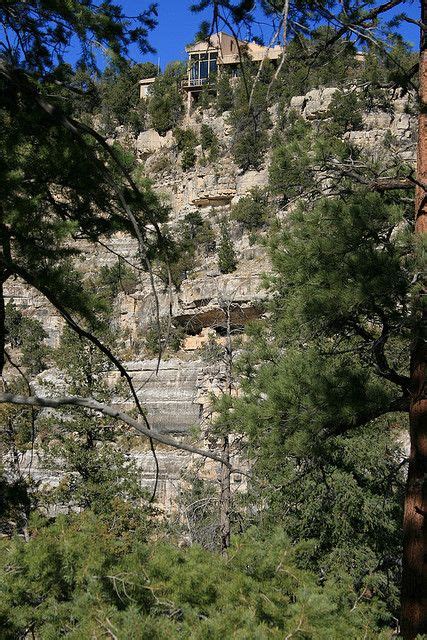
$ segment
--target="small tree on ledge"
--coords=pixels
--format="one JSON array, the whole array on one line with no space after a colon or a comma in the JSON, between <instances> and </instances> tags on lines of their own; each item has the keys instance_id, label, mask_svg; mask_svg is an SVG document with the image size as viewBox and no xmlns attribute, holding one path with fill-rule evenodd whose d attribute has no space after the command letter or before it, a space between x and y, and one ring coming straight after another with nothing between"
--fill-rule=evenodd
<instances>
[{"instance_id":1,"label":"small tree on ledge","mask_svg":"<svg viewBox=\"0 0 427 640\"><path fill-rule=\"evenodd\" d=\"M232 243L227 225L225 220L222 220L220 228L220 240L218 252L218 266L221 273L230 273L236 270L237 262L237 257Z\"/></svg>"}]
</instances>

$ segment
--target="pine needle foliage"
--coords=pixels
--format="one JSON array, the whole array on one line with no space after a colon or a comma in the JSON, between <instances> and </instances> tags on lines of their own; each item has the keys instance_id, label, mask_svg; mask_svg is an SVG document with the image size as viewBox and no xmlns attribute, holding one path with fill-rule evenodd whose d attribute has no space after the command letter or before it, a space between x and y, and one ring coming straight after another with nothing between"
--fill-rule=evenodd
<instances>
[{"instance_id":1,"label":"pine needle foliage","mask_svg":"<svg viewBox=\"0 0 427 640\"><path fill-rule=\"evenodd\" d=\"M400 411L406 407L411 284L409 278L413 249L410 238L410 226L402 222L402 208L394 196L357 189L345 198L323 198L311 204L299 204L272 238L270 248L274 274L267 280L271 295L269 324L252 327L252 342L239 364L245 396L231 404L223 402L222 419L228 420L228 429L247 433L260 483L253 497L258 503L262 494L268 507L260 516L263 522L282 520L284 528L293 540L310 539L316 542L308 561L323 575L349 576L359 593L377 594L395 614L398 606L400 535L405 459L397 440L406 423Z\"/></svg>"},{"instance_id":2,"label":"pine needle foliage","mask_svg":"<svg viewBox=\"0 0 427 640\"><path fill-rule=\"evenodd\" d=\"M1 595L0 616L5 640L10 640L29 627L38 636L46 640L61 637L72 639L104 635L110 631L119 637L163 640L170 639L219 640L225 638L283 639L286 634L297 633L308 640L375 639L392 637L388 630L380 631L383 613L381 607L357 599L349 586L327 581L319 585L314 573L298 568L298 556L304 555L304 547L293 545L277 530L268 540L251 533L244 538L237 538L228 561L197 546L184 550L160 541L148 543L143 519L139 523L125 512L111 522L88 511L83 514L59 518L50 526L34 519L31 528L33 535L29 543L16 539L10 542L2 540Z\"/></svg>"},{"instance_id":3,"label":"pine needle foliage","mask_svg":"<svg viewBox=\"0 0 427 640\"><path fill-rule=\"evenodd\" d=\"M39 498L45 504L66 509L89 509L98 514L114 513L118 506L126 503L129 508L142 505L145 493L141 490L139 474L126 455L127 444L125 431L107 419L97 416L91 411L78 408L73 408L42 416L37 423L42 446L44 463L50 468L61 472L61 479L58 486L46 491ZM108 376L111 366L107 358L90 342L81 338L65 327L59 346L52 355L62 378L66 394L93 398L101 402L110 402L111 395L120 393L120 386L108 384ZM112 344L111 336L103 336L107 343Z\"/></svg>"},{"instance_id":4,"label":"pine needle foliage","mask_svg":"<svg viewBox=\"0 0 427 640\"><path fill-rule=\"evenodd\" d=\"M236 255L230 234L228 225L226 220L222 220L220 226L220 237L218 247L218 266L221 273L230 273L236 270L237 264L237 260Z\"/></svg>"},{"instance_id":5,"label":"pine needle foliage","mask_svg":"<svg viewBox=\"0 0 427 640\"><path fill-rule=\"evenodd\" d=\"M182 80L185 76L186 68L184 64L180 62L173 62L168 64L163 74L159 76L153 84L151 90L151 95L148 107L148 111L151 125L159 134L164 135L168 130L172 129L178 125L182 117L184 108L183 101L180 91L180 85Z\"/></svg>"}]
</instances>

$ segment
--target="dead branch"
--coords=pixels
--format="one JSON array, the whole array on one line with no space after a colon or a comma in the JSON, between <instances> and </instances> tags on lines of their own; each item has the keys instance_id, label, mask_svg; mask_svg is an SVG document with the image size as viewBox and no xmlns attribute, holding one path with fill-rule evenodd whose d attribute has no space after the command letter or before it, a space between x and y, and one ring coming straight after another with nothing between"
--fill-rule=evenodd
<instances>
[{"instance_id":1,"label":"dead branch","mask_svg":"<svg viewBox=\"0 0 427 640\"><path fill-rule=\"evenodd\" d=\"M230 473L242 473L242 471L232 467L231 463L225 460L220 454L212 453L184 443L178 442L174 439L143 426L140 422L127 414L111 406L97 401L91 398L85 398L78 396L59 396L55 397L25 396L8 393L0 393L0 404L12 404L28 406L36 406L55 409L64 406L70 406L86 408L100 413L104 415L120 421L126 424L134 429L143 436L161 443L165 445L213 460L227 466L230 470Z\"/></svg>"},{"instance_id":2,"label":"dead branch","mask_svg":"<svg viewBox=\"0 0 427 640\"><path fill-rule=\"evenodd\" d=\"M68 116L57 107L47 102L31 83L28 75L15 69L9 69L4 63L0 63L0 72L10 83L17 83L20 87L19 79L23 78L25 82L23 88L43 111L69 131L89 150L83 134L91 136L109 156L117 166L135 194L140 195L139 188L113 148L107 144L105 138L92 128ZM146 266L148 271L156 308L156 318L159 334L159 357L156 373L158 373L161 358L160 313L159 299L155 285L153 270L149 259L144 236L137 220L127 202L121 189L117 184L107 167L103 167L105 177L116 195L133 229L138 242L139 252L141 260ZM72 329L79 335L88 339L98 347L115 365L127 381L136 405L148 429L150 426L137 396L130 376L115 356L92 334L82 329L65 309L60 305L59 300L55 301L33 281L15 269L15 272L46 296L49 301L55 306ZM159 473L159 465L153 443L151 440L150 445L156 468L156 480L151 500L154 500L157 488ZM151 222L156 232L158 239L162 241L162 233L155 219L151 218Z\"/></svg>"}]
</instances>

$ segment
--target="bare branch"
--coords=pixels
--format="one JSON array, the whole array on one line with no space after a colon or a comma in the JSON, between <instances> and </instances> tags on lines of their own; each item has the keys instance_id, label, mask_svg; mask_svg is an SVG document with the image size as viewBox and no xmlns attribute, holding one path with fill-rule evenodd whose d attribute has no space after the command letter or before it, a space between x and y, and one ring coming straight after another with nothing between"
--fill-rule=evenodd
<instances>
[{"instance_id":1,"label":"bare branch","mask_svg":"<svg viewBox=\"0 0 427 640\"><path fill-rule=\"evenodd\" d=\"M31 83L28 75L16 69L11 68L0 62L0 73L9 81L16 84L27 92L41 109L70 132L90 151L83 134L90 135L110 157L121 172L135 194L139 196L140 192L138 187L131 175L114 150L96 130L68 116L62 110L46 101ZM159 355L156 373L158 373L162 353L161 346L160 323L160 307L151 264L146 247L144 235L135 216L128 204L120 187L107 167L102 167L106 178L115 193L133 228L138 244L141 261L146 265L155 302L156 310L156 317L159 333ZM31 279L31 275L24 276L15 269L15 272L41 291L58 310L72 329L92 342L113 362L127 381L139 412L142 416L147 428L151 428L134 389L130 376L118 360L95 336L83 330L60 304L59 300L54 301ZM159 466L153 443L150 443L156 467L156 480L152 498L154 499L157 487L159 472ZM156 232L158 239L162 241L162 234L160 228L155 219L151 217L150 221Z\"/></svg>"},{"instance_id":2,"label":"bare branch","mask_svg":"<svg viewBox=\"0 0 427 640\"><path fill-rule=\"evenodd\" d=\"M279 37L281 26L280 24L278 28L271 39L268 47L266 47L255 78L253 83L249 100L249 107L251 106L255 88L260 78L261 72L265 61L268 57L268 50L272 47ZM283 35L283 50L279 67L270 83L267 93L267 100L270 92L270 87L277 77L282 65L284 59L287 34L287 20L289 5L289 0L286 0L282 13Z\"/></svg>"},{"instance_id":3,"label":"bare branch","mask_svg":"<svg viewBox=\"0 0 427 640\"><path fill-rule=\"evenodd\" d=\"M33 405L31 408L31 450L30 459L28 467L28 477L31 478L31 473L34 456L34 452L36 432L36 413ZM27 388L29 394L33 393L32 392L30 381L22 369L18 364L14 362L9 354L5 348L4 354L10 365L17 370L20 375L24 381Z\"/></svg>"},{"instance_id":4,"label":"bare branch","mask_svg":"<svg viewBox=\"0 0 427 640\"><path fill-rule=\"evenodd\" d=\"M69 406L80 407L96 411L104 415L120 421L135 429L139 434L168 446L210 459L225 465L230 469L230 473L243 473L237 469L233 469L231 463L224 459L221 455L200 449L182 442L178 442L174 439L143 426L140 422L127 414L111 406L98 402L91 398L85 398L78 396L60 396L54 397L26 396L18 395L10 393L0 393L0 404L12 404L28 406L36 406L55 409L64 406Z\"/></svg>"}]
</instances>

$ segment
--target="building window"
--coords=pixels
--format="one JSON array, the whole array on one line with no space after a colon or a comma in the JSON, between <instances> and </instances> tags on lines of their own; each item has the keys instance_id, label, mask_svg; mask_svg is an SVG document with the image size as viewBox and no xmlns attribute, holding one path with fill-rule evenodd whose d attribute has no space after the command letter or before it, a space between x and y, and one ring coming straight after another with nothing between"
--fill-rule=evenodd
<instances>
[{"instance_id":1,"label":"building window","mask_svg":"<svg viewBox=\"0 0 427 640\"><path fill-rule=\"evenodd\" d=\"M215 52L211 52L209 58L209 74L213 74L217 72L217 53Z\"/></svg>"},{"instance_id":2,"label":"building window","mask_svg":"<svg viewBox=\"0 0 427 640\"><path fill-rule=\"evenodd\" d=\"M200 56L197 54L193 54L190 58L190 78L191 80L195 80L199 78L199 64Z\"/></svg>"},{"instance_id":3,"label":"building window","mask_svg":"<svg viewBox=\"0 0 427 640\"><path fill-rule=\"evenodd\" d=\"M217 59L218 55L216 51L211 51L201 54L190 54L190 67L189 74L190 84L195 85L202 84L209 78L210 74L216 73L217 69Z\"/></svg>"},{"instance_id":4,"label":"building window","mask_svg":"<svg viewBox=\"0 0 427 640\"><path fill-rule=\"evenodd\" d=\"M208 54L202 54L201 58L200 59L200 68L199 75L200 79L207 79L209 74L209 68L208 63L209 59Z\"/></svg>"}]
</instances>

